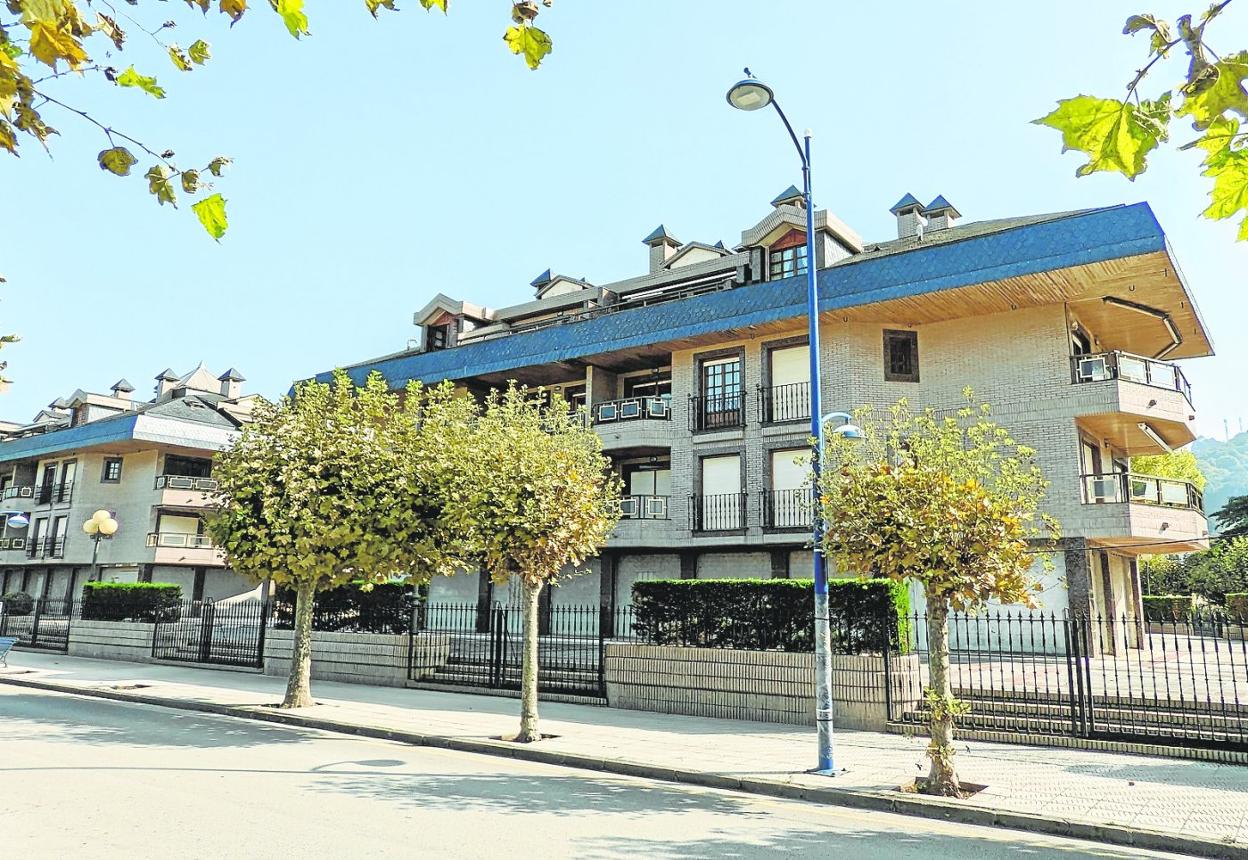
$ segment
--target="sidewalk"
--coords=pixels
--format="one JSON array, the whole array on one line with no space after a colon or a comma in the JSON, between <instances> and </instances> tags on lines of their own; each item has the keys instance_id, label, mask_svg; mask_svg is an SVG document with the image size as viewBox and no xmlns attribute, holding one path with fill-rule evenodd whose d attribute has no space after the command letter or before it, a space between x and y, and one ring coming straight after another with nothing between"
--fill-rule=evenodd
<instances>
[{"instance_id":1,"label":"sidewalk","mask_svg":"<svg viewBox=\"0 0 1248 860\"><path fill-rule=\"evenodd\" d=\"M518 745L494 740L518 727L518 700L452 692L379 688L314 680L315 707L292 712L263 707L280 701L285 678L193 667L101 661L26 651L10 653L8 670L0 668L0 682L210 711L613 772L980 824L997 825L1142 847L1248 860L1248 767L1084 751L975 742L960 744L959 767L963 781L988 785L971 799L948 801L897 792L897 786L926 772L925 738L845 730L837 734L837 765L847 771L833 780L804 774L814 755L814 732L801 727L658 714L552 702L541 706L543 731L556 737L534 745Z\"/></svg>"}]
</instances>

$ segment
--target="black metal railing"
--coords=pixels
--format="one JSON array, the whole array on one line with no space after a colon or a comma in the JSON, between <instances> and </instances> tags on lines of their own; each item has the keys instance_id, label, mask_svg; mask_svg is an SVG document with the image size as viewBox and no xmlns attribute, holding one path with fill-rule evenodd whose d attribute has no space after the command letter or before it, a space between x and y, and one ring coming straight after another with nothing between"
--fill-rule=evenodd
<instances>
[{"instance_id":1,"label":"black metal railing","mask_svg":"<svg viewBox=\"0 0 1248 860\"><path fill-rule=\"evenodd\" d=\"M745 397L743 393L734 394L691 397L689 403L690 428L695 431L729 429L745 426Z\"/></svg>"},{"instance_id":2,"label":"black metal railing","mask_svg":"<svg viewBox=\"0 0 1248 860\"><path fill-rule=\"evenodd\" d=\"M155 481L155 489L166 489L204 491L216 491L219 487L219 482L215 479L208 477L195 477L167 474L156 476Z\"/></svg>"},{"instance_id":3,"label":"black metal railing","mask_svg":"<svg viewBox=\"0 0 1248 860\"><path fill-rule=\"evenodd\" d=\"M668 496L652 495L640 495L634 494L625 496L620 499L620 510L622 519L641 519L664 520L668 519L669 504Z\"/></svg>"},{"instance_id":4,"label":"black metal railing","mask_svg":"<svg viewBox=\"0 0 1248 860\"><path fill-rule=\"evenodd\" d=\"M361 602L348 606L325 606L320 602L314 603L313 618L313 630L324 632L357 633L407 634L411 628L413 607L417 604L414 595L408 594L404 599L391 601ZM279 596L272 600L271 626L277 629L294 629L295 603L293 596L279 591Z\"/></svg>"},{"instance_id":5,"label":"black metal railing","mask_svg":"<svg viewBox=\"0 0 1248 860\"><path fill-rule=\"evenodd\" d=\"M0 637L15 636L20 646L64 652L68 650L69 631L73 619L81 614L81 602L66 599L50 598L35 599L28 607L0 600Z\"/></svg>"},{"instance_id":6,"label":"black metal railing","mask_svg":"<svg viewBox=\"0 0 1248 860\"><path fill-rule=\"evenodd\" d=\"M3 492L2 497L5 501L12 499L31 499L35 498L37 488L30 485L7 486Z\"/></svg>"},{"instance_id":7,"label":"black metal railing","mask_svg":"<svg viewBox=\"0 0 1248 860\"><path fill-rule=\"evenodd\" d=\"M0 539L0 551L25 551L27 546L27 539L23 537L6 537Z\"/></svg>"},{"instance_id":8,"label":"black metal railing","mask_svg":"<svg viewBox=\"0 0 1248 860\"><path fill-rule=\"evenodd\" d=\"M759 387L759 405L763 423L777 423L810 419L810 401L811 389L809 381L769 387Z\"/></svg>"},{"instance_id":9,"label":"black metal railing","mask_svg":"<svg viewBox=\"0 0 1248 860\"><path fill-rule=\"evenodd\" d=\"M593 406L592 415L593 424L597 425L644 419L659 420L669 420L671 415L670 398L659 396L642 396L615 400L595 402Z\"/></svg>"},{"instance_id":10,"label":"black metal railing","mask_svg":"<svg viewBox=\"0 0 1248 860\"><path fill-rule=\"evenodd\" d=\"M691 528L695 531L732 531L746 528L746 493L731 493L729 494L697 495L691 496Z\"/></svg>"},{"instance_id":11,"label":"black metal railing","mask_svg":"<svg viewBox=\"0 0 1248 860\"><path fill-rule=\"evenodd\" d=\"M1132 503L1193 510L1203 512L1203 494L1194 484L1188 481L1130 473L1113 473L1109 474L1087 474L1081 476L1083 501L1087 504Z\"/></svg>"},{"instance_id":12,"label":"black metal railing","mask_svg":"<svg viewBox=\"0 0 1248 860\"><path fill-rule=\"evenodd\" d=\"M197 663L257 667L262 667L267 624L272 604L258 600L246 600L231 604L189 601L166 613L153 626L152 655L155 659Z\"/></svg>"},{"instance_id":13,"label":"black metal railing","mask_svg":"<svg viewBox=\"0 0 1248 860\"><path fill-rule=\"evenodd\" d=\"M48 536L30 540L25 540L26 553L28 558L63 558L66 541L66 536L56 537Z\"/></svg>"},{"instance_id":14,"label":"black metal railing","mask_svg":"<svg viewBox=\"0 0 1248 860\"><path fill-rule=\"evenodd\" d=\"M1075 384L1116 379L1133 382L1182 393L1190 406L1192 402L1191 386L1180 367L1172 363L1120 351L1113 351L1097 354L1075 356L1071 357L1072 379Z\"/></svg>"},{"instance_id":15,"label":"black metal railing","mask_svg":"<svg viewBox=\"0 0 1248 860\"><path fill-rule=\"evenodd\" d=\"M799 489L765 490L760 492L761 510L761 520L763 528L779 530L790 529L810 529L813 523L814 512L812 496L808 487Z\"/></svg>"},{"instance_id":16,"label":"black metal railing","mask_svg":"<svg viewBox=\"0 0 1248 860\"><path fill-rule=\"evenodd\" d=\"M152 532L147 534L146 543L147 547L163 547L197 549L210 549L214 547L210 536L205 534L196 534L173 532Z\"/></svg>"}]
</instances>

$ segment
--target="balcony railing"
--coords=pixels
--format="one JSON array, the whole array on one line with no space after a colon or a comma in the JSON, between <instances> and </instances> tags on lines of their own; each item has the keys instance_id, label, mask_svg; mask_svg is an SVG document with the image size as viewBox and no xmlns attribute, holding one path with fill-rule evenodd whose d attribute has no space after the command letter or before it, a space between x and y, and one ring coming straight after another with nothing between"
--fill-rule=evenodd
<instances>
[{"instance_id":1,"label":"balcony railing","mask_svg":"<svg viewBox=\"0 0 1248 860\"><path fill-rule=\"evenodd\" d=\"M1182 393L1190 405L1192 401L1191 387L1182 370L1175 364L1119 351L1071 357L1073 383L1080 383L1119 379Z\"/></svg>"},{"instance_id":2,"label":"balcony railing","mask_svg":"<svg viewBox=\"0 0 1248 860\"><path fill-rule=\"evenodd\" d=\"M63 558L66 540L65 536L59 537L49 536L25 541L26 554L28 558Z\"/></svg>"},{"instance_id":3,"label":"balcony railing","mask_svg":"<svg viewBox=\"0 0 1248 860\"><path fill-rule=\"evenodd\" d=\"M806 488L779 490L764 490L761 494L762 511L761 511L763 529L810 529L813 522L813 504L810 490Z\"/></svg>"},{"instance_id":4,"label":"balcony railing","mask_svg":"<svg viewBox=\"0 0 1248 860\"><path fill-rule=\"evenodd\" d=\"M745 396L742 392L734 394L690 397L690 420L691 430L707 430L730 429L744 426L745 418L744 400Z\"/></svg>"},{"instance_id":5,"label":"balcony railing","mask_svg":"<svg viewBox=\"0 0 1248 860\"><path fill-rule=\"evenodd\" d=\"M148 533L146 543L147 547L162 547L196 549L212 549L213 545L210 536L198 534L159 532Z\"/></svg>"},{"instance_id":6,"label":"balcony railing","mask_svg":"<svg viewBox=\"0 0 1248 860\"><path fill-rule=\"evenodd\" d=\"M660 396L644 396L593 403L592 420L595 425L642 419L670 420L670 403L668 399Z\"/></svg>"},{"instance_id":7,"label":"balcony railing","mask_svg":"<svg viewBox=\"0 0 1248 860\"><path fill-rule=\"evenodd\" d=\"M668 497L656 495L629 495L621 498L620 503L621 515L623 519L640 519L663 520L668 519Z\"/></svg>"},{"instance_id":8,"label":"balcony railing","mask_svg":"<svg viewBox=\"0 0 1248 860\"><path fill-rule=\"evenodd\" d=\"M38 485L35 489L36 503L41 505L48 504L69 502L72 496L73 484L71 480L53 484Z\"/></svg>"},{"instance_id":9,"label":"balcony railing","mask_svg":"<svg viewBox=\"0 0 1248 860\"><path fill-rule=\"evenodd\" d=\"M37 488L29 485L22 485L18 486L9 486L4 489L2 496L3 500L20 499L33 499L36 495Z\"/></svg>"},{"instance_id":10,"label":"balcony railing","mask_svg":"<svg viewBox=\"0 0 1248 860\"><path fill-rule=\"evenodd\" d=\"M1203 494L1191 482L1130 473L1090 474L1081 476L1083 487L1083 501L1088 504L1133 503L1194 510L1203 512Z\"/></svg>"},{"instance_id":11,"label":"balcony railing","mask_svg":"<svg viewBox=\"0 0 1248 860\"><path fill-rule=\"evenodd\" d=\"M155 489L167 489L201 491L216 491L219 487L219 482L215 479L207 477L195 477L176 475L158 475L155 480Z\"/></svg>"},{"instance_id":12,"label":"balcony railing","mask_svg":"<svg viewBox=\"0 0 1248 860\"><path fill-rule=\"evenodd\" d=\"M691 512L691 530L703 532L743 530L746 526L746 494L740 493L731 494L697 495L692 497Z\"/></svg>"},{"instance_id":13,"label":"balcony railing","mask_svg":"<svg viewBox=\"0 0 1248 860\"><path fill-rule=\"evenodd\" d=\"M764 423L776 423L810 419L810 382L800 382L770 387L760 387L759 394L760 414Z\"/></svg>"},{"instance_id":14,"label":"balcony railing","mask_svg":"<svg viewBox=\"0 0 1248 860\"><path fill-rule=\"evenodd\" d=\"M9 538L0 538L0 551L14 551L25 550L27 545L27 539L23 537L13 537Z\"/></svg>"}]
</instances>

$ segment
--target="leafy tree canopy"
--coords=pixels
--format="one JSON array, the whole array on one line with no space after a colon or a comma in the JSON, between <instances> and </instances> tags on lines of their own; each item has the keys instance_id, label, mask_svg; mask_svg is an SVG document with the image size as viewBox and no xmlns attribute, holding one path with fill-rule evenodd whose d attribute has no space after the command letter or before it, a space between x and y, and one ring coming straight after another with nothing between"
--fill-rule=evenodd
<instances>
[{"instance_id":1,"label":"leafy tree canopy","mask_svg":"<svg viewBox=\"0 0 1248 860\"><path fill-rule=\"evenodd\" d=\"M1248 495L1231 497L1224 506L1213 515L1221 536L1248 537Z\"/></svg>"},{"instance_id":2,"label":"leafy tree canopy","mask_svg":"<svg viewBox=\"0 0 1248 860\"><path fill-rule=\"evenodd\" d=\"M1190 448L1157 455L1138 456L1131 458L1131 471L1143 475L1189 481L1202 491L1206 484L1206 478L1194 453Z\"/></svg>"},{"instance_id":3,"label":"leafy tree canopy","mask_svg":"<svg viewBox=\"0 0 1248 860\"><path fill-rule=\"evenodd\" d=\"M172 3L161 0L125 0L124 6L105 0L0 0L14 19L0 18L0 148L17 157L22 140L34 140L48 150L51 137L60 133L44 116L58 111L95 127L102 134L104 146L96 158L100 169L123 178L139 170L157 204L177 207L180 197L196 199L190 208L211 237L220 241L228 227L225 197L213 187L231 159L218 155L191 166L177 160L173 149L148 145L85 109L75 94L83 91L83 79L91 78L159 100L169 95L168 76L154 67L169 62L173 75L193 72L212 61L211 45L194 34L194 14L215 12L228 17L232 28L250 11L249 0L187 0ZM504 44L534 70L552 50L551 38L534 24L540 8L535 0L510 2L510 21L503 34ZM304 10L305 0L268 0L268 4L292 38L310 36L310 20ZM375 19L384 10L397 11L396 0L363 0L363 6ZM135 49L129 36L136 31L153 40L160 59L153 55L147 39L139 40L145 51ZM426 10L448 11L449 0L415 0ZM176 38L190 18L192 33ZM554 0L543 0L548 8Z\"/></svg>"},{"instance_id":4,"label":"leafy tree canopy","mask_svg":"<svg viewBox=\"0 0 1248 860\"><path fill-rule=\"evenodd\" d=\"M1216 2L1194 20L1188 13L1171 22L1151 14L1132 14L1125 22L1122 34L1147 39L1146 62L1129 78L1123 98L1082 95L1059 100L1057 108L1035 122L1060 131L1064 150L1081 151L1088 160L1075 171L1078 177L1100 171L1117 172L1132 180L1147 169L1149 157L1170 139L1172 122L1187 121L1193 132L1185 134L1178 147L1202 152L1203 175L1211 181L1210 200L1203 214L1209 219L1227 219L1248 211L1248 129L1241 130L1241 124L1248 120L1248 93L1243 86L1248 74L1248 50L1213 50L1205 31L1227 8L1233 0ZM1180 53L1188 57L1187 68L1145 96L1143 84L1156 79L1150 76ZM1240 222L1238 239L1248 239L1248 217Z\"/></svg>"}]
</instances>

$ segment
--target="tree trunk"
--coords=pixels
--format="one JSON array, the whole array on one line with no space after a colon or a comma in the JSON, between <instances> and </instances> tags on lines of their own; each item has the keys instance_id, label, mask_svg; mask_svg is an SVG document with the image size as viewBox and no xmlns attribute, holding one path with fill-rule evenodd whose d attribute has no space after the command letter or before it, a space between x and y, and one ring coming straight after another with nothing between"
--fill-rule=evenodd
<instances>
[{"instance_id":1,"label":"tree trunk","mask_svg":"<svg viewBox=\"0 0 1248 860\"><path fill-rule=\"evenodd\" d=\"M944 596L935 596L928 594L927 601L930 685L929 689L930 725L930 742L928 750L931 765L924 793L941 796L961 796L961 787L953 762L954 714L949 669L948 621L949 606Z\"/></svg>"},{"instance_id":2,"label":"tree trunk","mask_svg":"<svg viewBox=\"0 0 1248 860\"><path fill-rule=\"evenodd\" d=\"M312 650L312 627L315 596L315 582L300 582L297 588L291 663L285 696L281 708L298 708L310 706L314 704L310 691L310 673Z\"/></svg>"},{"instance_id":3,"label":"tree trunk","mask_svg":"<svg viewBox=\"0 0 1248 860\"><path fill-rule=\"evenodd\" d=\"M526 581L524 587L522 665L521 704L521 726L515 740L521 742L533 742L541 739L538 723L538 658L539 598L543 582L530 583Z\"/></svg>"}]
</instances>

